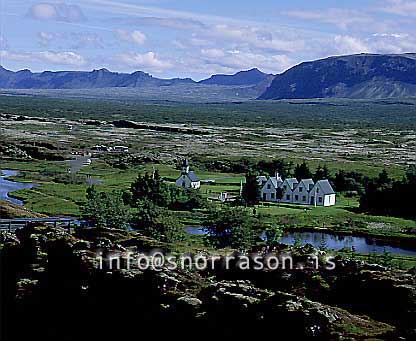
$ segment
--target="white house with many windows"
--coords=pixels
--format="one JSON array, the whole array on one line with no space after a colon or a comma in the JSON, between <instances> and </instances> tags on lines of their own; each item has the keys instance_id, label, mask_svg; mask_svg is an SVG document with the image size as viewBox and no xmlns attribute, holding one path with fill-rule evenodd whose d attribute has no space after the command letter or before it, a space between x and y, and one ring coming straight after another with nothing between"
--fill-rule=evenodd
<instances>
[{"instance_id":1,"label":"white house with many windows","mask_svg":"<svg viewBox=\"0 0 416 341\"><path fill-rule=\"evenodd\" d=\"M302 179L300 182L294 178L285 179L284 182L277 172L274 177L267 177L263 176L258 178L261 191L261 200L268 202L279 202L303 205L324 206L326 207L335 205L336 201L336 194L328 180L320 180L315 183L312 179Z\"/></svg>"}]
</instances>

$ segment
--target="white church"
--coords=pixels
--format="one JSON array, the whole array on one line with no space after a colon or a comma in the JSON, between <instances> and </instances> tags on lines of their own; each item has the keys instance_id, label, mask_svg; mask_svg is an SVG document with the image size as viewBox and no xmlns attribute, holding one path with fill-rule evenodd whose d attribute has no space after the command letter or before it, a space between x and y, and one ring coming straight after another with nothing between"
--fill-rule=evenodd
<instances>
[{"instance_id":1,"label":"white church","mask_svg":"<svg viewBox=\"0 0 416 341\"><path fill-rule=\"evenodd\" d=\"M261 200L267 202L277 202L297 204L302 205L323 206L325 207L334 206L336 202L336 194L328 180L320 180L315 183L312 179L303 179L299 182L296 178L282 179L276 171L276 175L271 177L261 176L258 177L258 182L261 189Z\"/></svg>"},{"instance_id":2,"label":"white church","mask_svg":"<svg viewBox=\"0 0 416 341\"><path fill-rule=\"evenodd\" d=\"M190 169L189 163L187 159L186 158L183 162L181 175L180 176L176 181L176 186L179 187L191 189L198 189L202 186L200 180L196 174L191 170Z\"/></svg>"}]
</instances>

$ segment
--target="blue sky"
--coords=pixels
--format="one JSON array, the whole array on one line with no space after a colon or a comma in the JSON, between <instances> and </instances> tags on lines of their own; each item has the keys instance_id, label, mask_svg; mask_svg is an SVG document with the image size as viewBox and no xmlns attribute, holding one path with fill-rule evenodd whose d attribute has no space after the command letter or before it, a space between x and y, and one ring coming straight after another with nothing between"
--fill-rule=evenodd
<instances>
[{"instance_id":1,"label":"blue sky","mask_svg":"<svg viewBox=\"0 0 416 341\"><path fill-rule=\"evenodd\" d=\"M271 0L242 1L232 0L86 0L72 1L0 0L0 64L9 69L16 70L28 68L33 71L56 70L89 70L103 68L121 72L145 71L159 77L190 77L200 79L215 73L233 73L240 70L256 67L266 72L279 73L300 62L335 55L358 53L395 53L416 52L416 0L364 0L360 1L298 0L285 1Z\"/></svg>"}]
</instances>

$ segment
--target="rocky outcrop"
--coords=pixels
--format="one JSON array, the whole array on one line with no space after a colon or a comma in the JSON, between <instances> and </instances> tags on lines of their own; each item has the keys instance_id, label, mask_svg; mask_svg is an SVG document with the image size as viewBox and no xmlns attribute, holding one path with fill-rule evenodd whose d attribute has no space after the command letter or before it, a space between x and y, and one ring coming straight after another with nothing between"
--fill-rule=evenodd
<instances>
[{"instance_id":1,"label":"rocky outcrop","mask_svg":"<svg viewBox=\"0 0 416 341\"><path fill-rule=\"evenodd\" d=\"M415 318L415 277L413 273L387 269L354 261L337 259L335 271L314 270L312 266L296 271L257 271L243 270L226 272L219 265L209 272L173 270L167 268L142 270L135 266L129 269L109 270L109 263L100 270L97 266L97 254L131 251L137 253L145 253L152 249L171 251L169 245L159 243L135 233L120 231L86 229L71 235L58 228L29 226L13 235L3 234L1 240L1 277L5 311L3 325L7 327L4 340L20 340L26 338L41 340L119 339L146 334L157 338L192 337L229 337L238 338L275 336L280 339L319 340L366 340L371 339L394 340L400 337L414 338ZM311 252L321 257L325 256L309 246L295 251L295 258L301 262ZM262 249L255 252L282 251Z\"/></svg>"}]
</instances>

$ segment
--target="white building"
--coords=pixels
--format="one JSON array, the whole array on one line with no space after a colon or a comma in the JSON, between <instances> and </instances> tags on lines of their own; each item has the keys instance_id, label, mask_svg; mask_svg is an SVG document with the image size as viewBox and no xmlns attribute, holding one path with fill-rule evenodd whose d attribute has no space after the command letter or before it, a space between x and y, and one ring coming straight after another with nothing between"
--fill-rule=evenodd
<instances>
[{"instance_id":1,"label":"white building","mask_svg":"<svg viewBox=\"0 0 416 341\"><path fill-rule=\"evenodd\" d=\"M292 203L298 204L302 204L306 205L311 204L309 200L310 198L309 194L315 185L313 180L311 179L302 179L296 186L293 190L292 193Z\"/></svg>"},{"instance_id":2,"label":"white building","mask_svg":"<svg viewBox=\"0 0 416 341\"><path fill-rule=\"evenodd\" d=\"M317 206L324 206L326 207L335 205L336 201L336 194L328 180L319 180L310 192L310 204Z\"/></svg>"},{"instance_id":3,"label":"white building","mask_svg":"<svg viewBox=\"0 0 416 341\"><path fill-rule=\"evenodd\" d=\"M283 194L281 202L286 203L292 203L293 201L293 191L298 183L297 179L295 178L288 178L290 179L285 179L282 185Z\"/></svg>"},{"instance_id":4,"label":"white building","mask_svg":"<svg viewBox=\"0 0 416 341\"><path fill-rule=\"evenodd\" d=\"M189 165L188 160L185 159L183 163L182 170L180 177L176 180L176 186L184 188L199 189L201 185L200 179L198 177L192 170L191 172Z\"/></svg>"},{"instance_id":5,"label":"white building","mask_svg":"<svg viewBox=\"0 0 416 341\"><path fill-rule=\"evenodd\" d=\"M328 180L320 180L315 184L312 179L302 179L299 183L296 178L290 178L283 180L276 172L276 176L267 178L263 176L258 178L261 189L261 200L268 202L279 202L303 205L324 206L326 207L335 205L336 201L336 194Z\"/></svg>"},{"instance_id":6,"label":"white building","mask_svg":"<svg viewBox=\"0 0 416 341\"><path fill-rule=\"evenodd\" d=\"M282 178L280 177L278 173L276 173L274 177L269 177L267 180L267 177L262 177L262 178L266 178L266 182L262 179L262 184L263 182L261 197L263 201L266 201L277 202L279 197L278 195L278 191L280 191L281 186L283 182Z\"/></svg>"}]
</instances>

